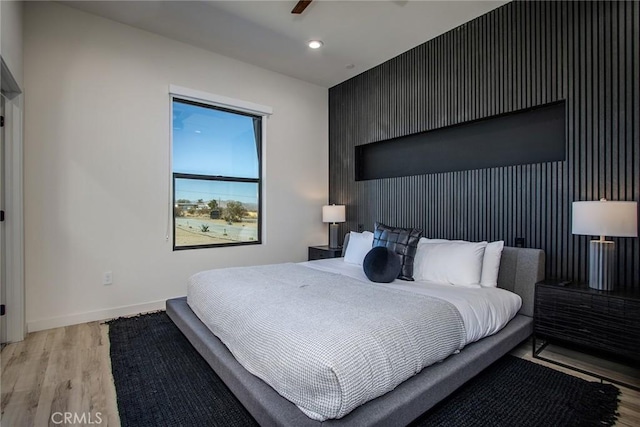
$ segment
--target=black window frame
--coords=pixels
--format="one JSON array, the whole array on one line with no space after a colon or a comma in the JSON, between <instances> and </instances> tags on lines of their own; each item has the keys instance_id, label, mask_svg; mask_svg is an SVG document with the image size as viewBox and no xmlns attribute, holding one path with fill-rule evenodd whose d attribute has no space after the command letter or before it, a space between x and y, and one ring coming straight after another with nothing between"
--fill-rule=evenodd
<instances>
[{"instance_id":1,"label":"black window frame","mask_svg":"<svg viewBox=\"0 0 640 427\"><path fill-rule=\"evenodd\" d=\"M210 175L179 173L173 172L173 164L172 167L172 217L173 251L239 246L256 245L262 244L262 206L263 202L262 183L263 177L262 152L264 140L263 139L263 124L264 116L202 102L195 101L176 95L171 96L172 110L173 108L173 102L177 102L249 117L260 120L260 125L255 129L259 142L257 146L258 174L258 178L252 178L234 177L218 175ZM193 179L211 181L233 182L246 183L256 183L258 187L257 220L257 239L253 241L248 241L195 245L176 246L176 216L174 207L176 204L176 179ZM173 154L173 131L172 133L172 156Z\"/></svg>"}]
</instances>

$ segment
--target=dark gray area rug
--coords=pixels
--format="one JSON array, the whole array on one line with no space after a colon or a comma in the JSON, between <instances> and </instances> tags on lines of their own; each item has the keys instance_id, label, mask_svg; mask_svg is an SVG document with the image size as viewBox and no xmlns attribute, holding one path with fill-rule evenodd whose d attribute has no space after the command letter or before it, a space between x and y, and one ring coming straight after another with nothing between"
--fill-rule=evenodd
<instances>
[{"instance_id":1,"label":"dark gray area rug","mask_svg":"<svg viewBox=\"0 0 640 427\"><path fill-rule=\"evenodd\" d=\"M250 426L258 424L228 389L163 311L131 318L121 318L109 322L112 370L115 383L120 420L123 427L196 426ZM468 383L447 399L414 422L413 426L607 426L615 423L619 391L615 386L585 381L516 357L505 356Z\"/></svg>"}]
</instances>

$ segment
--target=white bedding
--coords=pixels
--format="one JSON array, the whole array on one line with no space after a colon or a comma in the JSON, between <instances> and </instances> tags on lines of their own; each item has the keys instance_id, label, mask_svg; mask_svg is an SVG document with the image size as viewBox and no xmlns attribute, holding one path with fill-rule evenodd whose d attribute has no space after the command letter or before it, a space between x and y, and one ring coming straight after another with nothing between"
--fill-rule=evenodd
<instances>
[{"instance_id":1,"label":"white bedding","mask_svg":"<svg viewBox=\"0 0 640 427\"><path fill-rule=\"evenodd\" d=\"M442 360L464 347L465 338L464 322L455 306L445 300L381 286L372 286L357 279L330 272L314 270L299 264L291 263L204 271L191 276L187 290L187 302L196 315L226 346L243 367L267 383L283 396L295 404L310 418L320 421L332 418L341 418L360 405L390 391L425 367Z\"/></svg>"},{"instance_id":2,"label":"white bedding","mask_svg":"<svg viewBox=\"0 0 640 427\"><path fill-rule=\"evenodd\" d=\"M466 341L465 345L491 335L499 331L516 315L523 301L519 295L500 288L470 288L419 281L410 282L397 279L393 282L387 284L370 282L364 273L362 266L346 263L340 258L335 258L299 263L307 267L339 274L363 281L375 286L382 286L416 293L443 299L454 305L460 313L466 329Z\"/></svg>"}]
</instances>

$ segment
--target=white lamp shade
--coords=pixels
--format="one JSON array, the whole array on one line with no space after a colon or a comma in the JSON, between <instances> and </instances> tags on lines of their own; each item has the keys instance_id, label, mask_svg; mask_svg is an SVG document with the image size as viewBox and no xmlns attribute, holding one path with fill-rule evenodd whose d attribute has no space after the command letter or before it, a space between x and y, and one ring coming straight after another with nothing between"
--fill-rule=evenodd
<instances>
[{"instance_id":1,"label":"white lamp shade","mask_svg":"<svg viewBox=\"0 0 640 427\"><path fill-rule=\"evenodd\" d=\"M345 222L345 205L325 205L322 209L322 221L326 223Z\"/></svg>"},{"instance_id":2,"label":"white lamp shade","mask_svg":"<svg viewBox=\"0 0 640 427\"><path fill-rule=\"evenodd\" d=\"M572 225L572 234L599 236L626 237L637 237L638 233L637 222L637 202L621 201L606 201L585 201L573 202Z\"/></svg>"}]
</instances>

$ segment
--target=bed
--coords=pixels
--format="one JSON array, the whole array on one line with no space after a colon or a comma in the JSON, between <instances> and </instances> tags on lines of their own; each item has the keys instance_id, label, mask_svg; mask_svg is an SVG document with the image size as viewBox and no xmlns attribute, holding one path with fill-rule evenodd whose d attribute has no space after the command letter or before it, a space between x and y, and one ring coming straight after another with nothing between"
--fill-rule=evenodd
<instances>
[{"instance_id":1,"label":"bed","mask_svg":"<svg viewBox=\"0 0 640 427\"><path fill-rule=\"evenodd\" d=\"M458 353L423 369L419 373L408 378L392 390L351 410L345 416L319 421L311 418L289 400L283 397L265 382L252 374L239 363L229 350L200 319L187 303L186 297L167 300L168 315L257 421L262 425L308 426L381 425L404 425L408 424L531 335L532 323L534 284L544 278L544 254L541 250L505 247L502 252L498 277L498 287L508 290L520 296L522 303L519 312L499 332L467 345Z\"/></svg>"}]
</instances>

